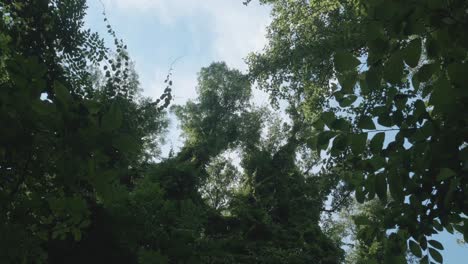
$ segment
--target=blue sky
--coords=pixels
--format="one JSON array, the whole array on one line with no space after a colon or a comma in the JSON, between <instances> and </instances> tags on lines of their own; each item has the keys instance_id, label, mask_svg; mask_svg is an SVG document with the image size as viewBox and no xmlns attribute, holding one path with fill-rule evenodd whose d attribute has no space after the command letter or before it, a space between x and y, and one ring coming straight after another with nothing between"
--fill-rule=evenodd
<instances>
[{"instance_id":1,"label":"blue sky","mask_svg":"<svg viewBox=\"0 0 468 264\"><path fill-rule=\"evenodd\" d=\"M145 95L152 96L157 96L163 91L163 81L172 62L177 58L183 56L174 67L174 91L176 98L175 103L182 103L186 100L195 96L196 74L202 66L207 66L214 61L225 61L229 66L245 70L246 66L243 60L250 52L261 49L265 43L265 27L270 22L268 7L252 4L247 7L242 4L242 0L102 0L110 22L117 32L119 37L123 38L128 46L131 57L136 63L136 69L140 76ZM103 8L100 0L88 0L88 13L87 26L104 34L105 30L102 13Z\"/></svg>"},{"instance_id":2,"label":"blue sky","mask_svg":"<svg viewBox=\"0 0 468 264\"><path fill-rule=\"evenodd\" d=\"M224 61L231 67L246 71L246 66L243 59L251 52L261 50L266 43L265 34L265 28L270 22L268 7L258 5L254 0L248 7L242 5L242 0L101 0L88 0L88 14L85 25L103 36L107 36L102 13L104 4L108 19L120 38L123 38L128 47L131 57L134 61L146 96L159 97L164 87L163 82L173 61L181 57L174 66L173 76L175 103L182 104L187 100L195 98L196 76L201 67L207 66L214 61ZM461 246L456 243L456 237L446 233L436 237L446 248L443 254L445 263L452 264L461 264L468 263L468 246ZM177 147L181 142L180 136L176 124L172 124L169 135L169 141L166 150L171 144ZM255 91L255 100L258 105L268 102L267 96L261 92Z\"/></svg>"}]
</instances>

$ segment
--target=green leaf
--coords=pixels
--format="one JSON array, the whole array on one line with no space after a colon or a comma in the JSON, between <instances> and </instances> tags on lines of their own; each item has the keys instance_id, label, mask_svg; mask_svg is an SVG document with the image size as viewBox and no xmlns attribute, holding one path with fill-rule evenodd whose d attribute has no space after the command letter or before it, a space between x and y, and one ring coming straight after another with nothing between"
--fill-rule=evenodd
<instances>
[{"instance_id":1,"label":"green leaf","mask_svg":"<svg viewBox=\"0 0 468 264\"><path fill-rule=\"evenodd\" d=\"M348 132L350 129L350 123L346 120L342 118L336 118L329 126L329 127L335 130L343 131Z\"/></svg>"},{"instance_id":2,"label":"green leaf","mask_svg":"<svg viewBox=\"0 0 468 264\"><path fill-rule=\"evenodd\" d=\"M447 113L454 109L453 105L456 104L456 98L455 91L452 86L448 80L445 76L440 76L434 84L434 89L430 97L429 103L435 107L434 111Z\"/></svg>"},{"instance_id":3,"label":"green leaf","mask_svg":"<svg viewBox=\"0 0 468 264\"><path fill-rule=\"evenodd\" d=\"M354 69L359 65L360 65L360 61L352 54L350 52L344 51L340 51L335 53L334 59L334 63L336 71L341 72L342 74L342 72Z\"/></svg>"},{"instance_id":4,"label":"green leaf","mask_svg":"<svg viewBox=\"0 0 468 264\"><path fill-rule=\"evenodd\" d=\"M369 95L369 94L371 91L368 85L367 80L367 74L368 73L364 72L360 74L359 78L359 82L360 94L363 96Z\"/></svg>"},{"instance_id":5,"label":"green leaf","mask_svg":"<svg viewBox=\"0 0 468 264\"><path fill-rule=\"evenodd\" d=\"M415 90L415 91L419 91L420 87L420 85L421 81L419 79L417 74L414 74L411 79L411 83L413 86Z\"/></svg>"},{"instance_id":6,"label":"green leaf","mask_svg":"<svg viewBox=\"0 0 468 264\"><path fill-rule=\"evenodd\" d=\"M449 207L450 202L453 201L453 194L459 185L460 183L459 179L452 179L451 181L450 179L450 184L446 195L445 196L444 201L444 205L447 207ZM447 230L452 226L448 225L446 226L449 226L445 228L447 228Z\"/></svg>"},{"instance_id":7,"label":"green leaf","mask_svg":"<svg viewBox=\"0 0 468 264\"><path fill-rule=\"evenodd\" d=\"M383 25L380 23L376 21L370 21L364 26L366 26L366 30L367 34L365 34L365 36L368 40L372 40L379 39L383 36Z\"/></svg>"},{"instance_id":8,"label":"green leaf","mask_svg":"<svg viewBox=\"0 0 468 264\"><path fill-rule=\"evenodd\" d=\"M101 105L96 101L92 100L88 100L84 102L84 104L89 112L89 113L93 114L97 114L99 112Z\"/></svg>"},{"instance_id":9,"label":"green leaf","mask_svg":"<svg viewBox=\"0 0 468 264\"><path fill-rule=\"evenodd\" d=\"M435 249L433 248L429 248L429 252L431 257L437 262L439 263L443 263L443 258L441 254Z\"/></svg>"},{"instance_id":10,"label":"green leaf","mask_svg":"<svg viewBox=\"0 0 468 264\"><path fill-rule=\"evenodd\" d=\"M326 112L325 112L321 114L321 121L322 119L324 123L328 126L336 119L336 117L334 113L330 111Z\"/></svg>"},{"instance_id":11,"label":"green leaf","mask_svg":"<svg viewBox=\"0 0 468 264\"><path fill-rule=\"evenodd\" d=\"M390 58L385 64L384 69L384 79L388 82L392 84L396 84L400 83L403 77L403 73L404 67L402 56L398 53L394 53Z\"/></svg>"},{"instance_id":12,"label":"green leaf","mask_svg":"<svg viewBox=\"0 0 468 264\"><path fill-rule=\"evenodd\" d=\"M417 243L412 240L409 241L409 246L411 253L417 257L421 258L422 256L422 252L420 247Z\"/></svg>"},{"instance_id":13,"label":"green leaf","mask_svg":"<svg viewBox=\"0 0 468 264\"><path fill-rule=\"evenodd\" d=\"M405 49L404 52L404 59L407 64L411 67L413 67L413 68L417 66L420 59L421 53L422 43L420 37L416 39L412 40Z\"/></svg>"},{"instance_id":14,"label":"green leaf","mask_svg":"<svg viewBox=\"0 0 468 264\"><path fill-rule=\"evenodd\" d=\"M344 134L340 134L333 140L333 144L332 151L336 152L340 152L346 149L348 141L348 137Z\"/></svg>"},{"instance_id":15,"label":"green leaf","mask_svg":"<svg viewBox=\"0 0 468 264\"><path fill-rule=\"evenodd\" d=\"M357 187L359 188L356 188L355 193L356 201L360 203L364 203L365 199L365 194L362 188L361 187Z\"/></svg>"},{"instance_id":16,"label":"green leaf","mask_svg":"<svg viewBox=\"0 0 468 264\"><path fill-rule=\"evenodd\" d=\"M367 139L367 133L362 133L358 134L354 134L350 135L351 144L351 148L353 152L353 153L357 155L363 153L366 147Z\"/></svg>"},{"instance_id":17,"label":"green leaf","mask_svg":"<svg viewBox=\"0 0 468 264\"><path fill-rule=\"evenodd\" d=\"M328 145L330 140L337 135L337 133L332 131L324 131L320 133L317 138L317 146L318 150L323 149L325 149Z\"/></svg>"},{"instance_id":18,"label":"green leaf","mask_svg":"<svg viewBox=\"0 0 468 264\"><path fill-rule=\"evenodd\" d=\"M139 147L138 143L139 142L130 135L124 134L123 134L121 135L113 138L112 142L113 146L117 148L120 152L130 154L128 153L133 153L137 151Z\"/></svg>"},{"instance_id":19,"label":"green leaf","mask_svg":"<svg viewBox=\"0 0 468 264\"><path fill-rule=\"evenodd\" d=\"M468 241L468 220L465 219L463 226L463 230L462 231L464 232L461 232L463 235L464 240L467 241Z\"/></svg>"},{"instance_id":20,"label":"green leaf","mask_svg":"<svg viewBox=\"0 0 468 264\"><path fill-rule=\"evenodd\" d=\"M451 234L454 234L454 230L452 224L446 224L445 228L447 231L448 232Z\"/></svg>"},{"instance_id":21,"label":"green leaf","mask_svg":"<svg viewBox=\"0 0 468 264\"><path fill-rule=\"evenodd\" d=\"M366 73L366 81L369 90L376 90L380 88L381 88L381 79L382 79L380 71L374 68L370 68Z\"/></svg>"},{"instance_id":22,"label":"green leaf","mask_svg":"<svg viewBox=\"0 0 468 264\"><path fill-rule=\"evenodd\" d=\"M447 72L450 79L452 83L456 86L462 87L464 84L468 83L468 73L467 75L468 69L468 63L452 63L454 64L450 64L447 68Z\"/></svg>"},{"instance_id":23,"label":"green leaf","mask_svg":"<svg viewBox=\"0 0 468 264\"><path fill-rule=\"evenodd\" d=\"M426 255L420 260L420 264L429 264L429 260L428 255Z\"/></svg>"},{"instance_id":24,"label":"green leaf","mask_svg":"<svg viewBox=\"0 0 468 264\"><path fill-rule=\"evenodd\" d=\"M45 74L47 72L47 68L44 64L40 63L37 57L35 56L31 57L30 57L25 61L26 65L25 65L28 69L29 73L31 74L33 78L38 79L42 78Z\"/></svg>"},{"instance_id":25,"label":"green leaf","mask_svg":"<svg viewBox=\"0 0 468 264\"><path fill-rule=\"evenodd\" d=\"M434 229L440 232L443 231L443 227L438 220L433 220L433 225Z\"/></svg>"},{"instance_id":26,"label":"green leaf","mask_svg":"<svg viewBox=\"0 0 468 264\"><path fill-rule=\"evenodd\" d=\"M375 171L376 171L384 167L385 167L386 163L385 159L382 157L378 155L374 155L369 161Z\"/></svg>"},{"instance_id":27,"label":"green leaf","mask_svg":"<svg viewBox=\"0 0 468 264\"><path fill-rule=\"evenodd\" d=\"M375 188L377 195L381 201L385 202L386 200L387 202L387 184L385 174L381 173L374 176L376 177L375 184L376 184Z\"/></svg>"},{"instance_id":28,"label":"green leaf","mask_svg":"<svg viewBox=\"0 0 468 264\"><path fill-rule=\"evenodd\" d=\"M109 131L114 130L120 127L122 122L122 117L123 119L122 113L119 107L114 103L115 104L112 104L108 112L105 113L102 118L101 122L101 126L104 130Z\"/></svg>"},{"instance_id":29,"label":"green leaf","mask_svg":"<svg viewBox=\"0 0 468 264\"><path fill-rule=\"evenodd\" d=\"M319 119L314 122L312 124L313 127L318 130L323 130L324 128L325 123L320 119Z\"/></svg>"},{"instance_id":30,"label":"green leaf","mask_svg":"<svg viewBox=\"0 0 468 264\"><path fill-rule=\"evenodd\" d=\"M436 178L437 178L438 181L444 181L454 176L456 176L456 173L452 170L448 168L442 168Z\"/></svg>"},{"instance_id":31,"label":"green leaf","mask_svg":"<svg viewBox=\"0 0 468 264\"><path fill-rule=\"evenodd\" d=\"M358 216L354 216L353 219L356 225L367 225L371 224L371 222L367 216L363 215L356 215Z\"/></svg>"},{"instance_id":32,"label":"green leaf","mask_svg":"<svg viewBox=\"0 0 468 264\"><path fill-rule=\"evenodd\" d=\"M389 20L394 17L397 12L398 14L398 5L391 1L381 1L379 2L375 2L377 3L372 6L375 6L375 14L384 21Z\"/></svg>"},{"instance_id":33,"label":"green leaf","mask_svg":"<svg viewBox=\"0 0 468 264\"><path fill-rule=\"evenodd\" d=\"M37 113L41 115L48 115L53 114L56 110L55 105L46 101L36 100L31 103L31 108Z\"/></svg>"},{"instance_id":34,"label":"green leaf","mask_svg":"<svg viewBox=\"0 0 468 264\"><path fill-rule=\"evenodd\" d=\"M371 177L367 179L365 185L365 190L367 193L367 199L369 200L373 200L375 197L376 193L375 186L376 188L375 178L373 177Z\"/></svg>"},{"instance_id":35,"label":"green leaf","mask_svg":"<svg viewBox=\"0 0 468 264\"><path fill-rule=\"evenodd\" d=\"M343 107L347 107L351 105L356 101L357 97L356 95L349 95L344 97L339 100L338 101L340 106Z\"/></svg>"},{"instance_id":36,"label":"green leaf","mask_svg":"<svg viewBox=\"0 0 468 264\"><path fill-rule=\"evenodd\" d=\"M67 104L72 100L71 96L67 88L61 83L57 81L55 81L54 84L54 88L55 94L58 100L62 103L66 105Z\"/></svg>"},{"instance_id":37,"label":"green leaf","mask_svg":"<svg viewBox=\"0 0 468 264\"><path fill-rule=\"evenodd\" d=\"M380 152L383 148L383 144L385 139L385 134L384 132L380 132L380 133L375 134L373 138L371 139L370 144L370 149L372 153L376 154Z\"/></svg>"},{"instance_id":38,"label":"green leaf","mask_svg":"<svg viewBox=\"0 0 468 264\"><path fill-rule=\"evenodd\" d=\"M425 41L425 46L427 55L429 58L433 58L438 57L439 54L441 50L441 48L438 42L431 36L429 36Z\"/></svg>"},{"instance_id":39,"label":"green leaf","mask_svg":"<svg viewBox=\"0 0 468 264\"><path fill-rule=\"evenodd\" d=\"M387 127L392 127L394 125L394 121L393 121L391 116L389 116L389 113L383 113L378 116L378 120L377 120L380 125Z\"/></svg>"},{"instance_id":40,"label":"green leaf","mask_svg":"<svg viewBox=\"0 0 468 264\"><path fill-rule=\"evenodd\" d=\"M427 82L432 76L435 72L436 68L436 65L434 64L424 64L419 70L417 74L418 80L418 81L423 82Z\"/></svg>"},{"instance_id":41,"label":"green leaf","mask_svg":"<svg viewBox=\"0 0 468 264\"><path fill-rule=\"evenodd\" d=\"M426 250L427 248L427 241L425 237L426 236L423 236L419 237L418 241L420 246L423 250Z\"/></svg>"},{"instance_id":42,"label":"green leaf","mask_svg":"<svg viewBox=\"0 0 468 264\"><path fill-rule=\"evenodd\" d=\"M395 200L400 201L404 198L403 189L404 188L401 175L397 172L395 171L391 171L388 176L388 180L390 192L392 196Z\"/></svg>"},{"instance_id":43,"label":"green leaf","mask_svg":"<svg viewBox=\"0 0 468 264\"><path fill-rule=\"evenodd\" d=\"M435 240L428 240L428 243L433 247L437 249L442 250L444 249L443 245L439 242Z\"/></svg>"},{"instance_id":44,"label":"green leaf","mask_svg":"<svg viewBox=\"0 0 468 264\"><path fill-rule=\"evenodd\" d=\"M363 129L367 129L372 130L376 129L375 125L371 117L367 116L362 116L358 122L358 128Z\"/></svg>"},{"instance_id":45,"label":"green leaf","mask_svg":"<svg viewBox=\"0 0 468 264\"><path fill-rule=\"evenodd\" d=\"M356 84L358 79L358 75L357 72L345 72L347 73L339 74L337 76L338 81L342 88L342 90L341 91L345 94L352 94L354 90L354 88Z\"/></svg>"},{"instance_id":46,"label":"green leaf","mask_svg":"<svg viewBox=\"0 0 468 264\"><path fill-rule=\"evenodd\" d=\"M417 100L414 104L415 109L414 112L415 117L419 119L423 114L427 113L426 110L426 106L423 100Z\"/></svg>"}]
</instances>

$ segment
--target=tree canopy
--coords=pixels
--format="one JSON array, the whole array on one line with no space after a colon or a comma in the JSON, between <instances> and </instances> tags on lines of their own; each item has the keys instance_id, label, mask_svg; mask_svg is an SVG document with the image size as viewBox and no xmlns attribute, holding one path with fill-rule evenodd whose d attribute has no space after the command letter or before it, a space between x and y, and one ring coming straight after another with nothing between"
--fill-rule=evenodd
<instances>
[{"instance_id":1,"label":"tree canopy","mask_svg":"<svg viewBox=\"0 0 468 264\"><path fill-rule=\"evenodd\" d=\"M364 236L376 237L379 226L389 230L386 263L404 262L393 257L405 252L407 240L412 252L427 264L429 260L441 263L442 258L439 252L444 247L428 237L443 230L453 233L454 229L467 236L467 146L466 83L468 38L463 32L468 22L466 1L393 1L387 0L365 1L279 1L261 1L273 6L273 19L268 32L269 42L265 51L251 56L249 60L251 77L272 94L274 100L298 94L302 97L302 108L309 123L318 131L313 144L318 151L327 149L326 160L328 165L346 168L341 177L344 183L353 191L358 202L373 200L377 196L384 204L384 216L379 225L368 223Z\"/></svg>"},{"instance_id":2,"label":"tree canopy","mask_svg":"<svg viewBox=\"0 0 468 264\"><path fill-rule=\"evenodd\" d=\"M398 0L345 1L265 0L259 1L272 7L272 21L268 29L268 45L260 52L251 54L247 60L249 68L246 73L229 67L223 62L215 62L201 69L198 75L197 98L180 105L169 106L172 100L172 78L169 70L161 97L155 99L142 96L139 80L124 41L120 39L105 15L103 19L113 44L109 47L101 36L84 27L86 0L5 0L0 2L0 170L0 263L169 263L443 263L442 244L430 237L443 231L462 233L466 242L468 235L468 120L467 111L468 37L464 32L468 25L468 2L461 0L402 1ZM182 147L166 156L159 155L169 122L168 111L179 121L184 141ZM254 85L270 93L271 107L255 105L251 100ZM283 114L274 110L280 105L287 106Z\"/></svg>"}]
</instances>

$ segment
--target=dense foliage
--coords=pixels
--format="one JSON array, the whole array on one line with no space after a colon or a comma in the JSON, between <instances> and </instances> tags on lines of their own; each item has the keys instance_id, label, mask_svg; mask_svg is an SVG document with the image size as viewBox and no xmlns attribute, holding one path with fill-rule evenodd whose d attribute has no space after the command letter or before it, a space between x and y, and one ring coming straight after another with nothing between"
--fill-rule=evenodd
<instances>
[{"instance_id":1,"label":"dense foliage","mask_svg":"<svg viewBox=\"0 0 468 264\"><path fill-rule=\"evenodd\" d=\"M99 35L84 28L86 0L2 0L0 4L0 189L0 263L374 263L441 262L443 245L429 236L444 230L468 235L467 177L468 164L466 90L468 36L462 32L468 25L467 2L460 0L401 1L397 0L345 1L261 0L273 8L266 49L249 57L249 72L245 74L218 61L199 71L196 99L170 108L179 122L185 141L182 147L165 157L157 156L169 121L166 112L172 98L171 73L167 76L164 93L155 101L141 96L139 82L125 45L103 15L114 48L110 49ZM252 104L252 83L269 92L273 107L286 106L285 115Z\"/></svg>"},{"instance_id":2,"label":"dense foliage","mask_svg":"<svg viewBox=\"0 0 468 264\"><path fill-rule=\"evenodd\" d=\"M249 60L252 78L272 93L273 99L287 98L293 95L301 95L302 108L309 124L315 127L318 132L312 145L318 150L327 150L325 168L341 166L340 172L343 181L354 193L359 202L372 200L377 196L384 204L384 214L378 223L362 219L358 221L366 228L360 233L370 241L374 239L386 242L385 258L376 262L396 263L405 262L403 255L409 239L409 248L414 255L422 258L420 263L442 262L441 254L442 244L428 237L443 230L453 233L455 229L468 237L468 192L467 103L468 39L465 33L468 24L467 1L444 1L440 0L414 1L382 0L362 1L301 1L266 0L261 2L271 4L273 9L273 21L269 28L269 42L264 52L252 55ZM378 232L380 228L389 229L389 234Z\"/></svg>"},{"instance_id":3,"label":"dense foliage","mask_svg":"<svg viewBox=\"0 0 468 264\"><path fill-rule=\"evenodd\" d=\"M164 115L147 100L138 101L134 97L137 85L132 77L124 45L116 39L116 52L112 55L98 35L82 28L85 11L85 1L32 1L2 1L0 5L1 72L0 83L1 130L0 135L0 169L2 177L0 185L1 208L0 213L0 263L20 263L43 262L47 256L47 251L59 252L63 240L72 238L78 241L84 236L84 230L92 228L96 210L103 204L112 202L114 194L133 182L135 171L147 158L145 152L146 146L153 145L155 137L165 127ZM96 76L91 69L98 67L100 63L110 67L100 85L96 85Z\"/></svg>"},{"instance_id":4,"label":"dense foliage","mask_svg":"<svg viewBox=\"0 0 468 264\"><path fill-rule=\"evenodd\" d=\"M3 177L1 188L1 249L0 259L2 263L98 263L102 262L125 263L337 263L343 256L342 251L323 234L318 225L321 207L326 196L317 191L320 186L295 164L295 156L300 145L296 137L297 129L277 122L266 137L261 134L271 115L268 110L250 105L251 87L247 76L220 63L215 63L199 72L198 99L173 108L186 138L185 144L179 152L157 162L153 158L156 144L167 123L164 111L171 99L171 82L168 75L166 92L155 102L139 97L139 83L123 43L108 23L109 34L114 38L115 51L108 49L98 35L82 28L86 2L77 0L63 1L32 0L28 1L4 1L0 7L2 12L1 123L9 126L1 131L1 168ZM237 151L242 161L238 167L225 154L230 151Z\"/></svg>"}]
</instances>

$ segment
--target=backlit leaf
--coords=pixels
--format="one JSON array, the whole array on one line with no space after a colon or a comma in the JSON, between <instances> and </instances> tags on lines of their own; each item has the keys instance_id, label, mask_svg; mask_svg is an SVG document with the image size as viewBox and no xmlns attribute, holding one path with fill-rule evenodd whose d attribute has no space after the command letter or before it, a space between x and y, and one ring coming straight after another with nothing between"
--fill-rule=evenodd
<instances>
[{"instance_id":1,"label":"backlit leaf","mask_svg":"<svg viewBox=\"0 0 468 264\"><path fill-rule=\"evenodd\" d=\"M407 64L411 67L413 67L413 68L417 66L420 59L421 53L422 43L420 37L416 39L412 40L405 49L404 52L404 59Z\"/></svg>"},{"instance_id":2,"label":"backlit leaf","mask_svg":"<svg viewBox=\"0 0 468 264\"><path fill-rule=\"evenodd\" d=\"M362 116L358 122L358 128L371 130L376 129L375 125L371 117L369 116Z\"/></svg>"},{"instance_id":3,"label":"backlit leaf","mask_svg":"<svg viewBox=\"0 0 468 264\"><path fill-rule=\"evenodd\" d=\"M354 154L359 154L363 153L366 147L367 137L367 133L360 133L358 134L354 134L350 135L350 138L351 148Z\"/></svg>"},{"instance_id":4,"label":"backlit leaf","mask_svg":"<svg viewBox=\"0 0 468 264\"><path fill-rule=\"evenodd\" d=\"M422 257L422 252L420 247L417 243L412 240L409 241L409 246L411 253L417 257Z\"/></svg>"},{"instance_id":5,"label":"backlit leaf","mask_svg":"<svg viewBox=\"0 0 468 264\"><path fill-rule=\"evenodd\" d=\"M431 257L437 262L439 263L443 263L443 258L441 254L435 249L433 248L429 248L429 252Z\"/></svg>"},{"instance_id":6,"label":"backlit leaf","mask_svg":"<svg viewBox=\"0 0 468 264\"><path fill-rule=\"evenodd\" d=\"M358 59L354 57L354 55L349 52L344 51L340 51L335 53L334 60L335 69L339 72L342 72L354 69L355 68L361 63Z\"/></svg>"}]
</instances>

